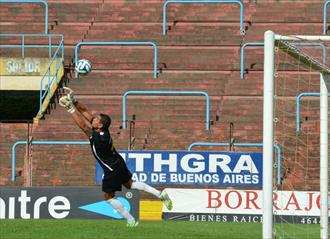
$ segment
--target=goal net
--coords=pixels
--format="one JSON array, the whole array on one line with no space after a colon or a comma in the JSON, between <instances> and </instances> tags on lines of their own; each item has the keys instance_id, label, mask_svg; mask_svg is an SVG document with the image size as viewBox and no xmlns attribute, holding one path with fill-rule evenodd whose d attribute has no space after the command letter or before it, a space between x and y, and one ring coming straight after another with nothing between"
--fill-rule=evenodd
<instances>
[{"instance_id":1,"label":"goal net","mask_svg":"<svg viewBox=\"0 0 330 239\"><path fill-rule=\"evenodd\" d=\"M304 230L305 238L317 238L328 239L328 222L329 218L328 203L329 182L328 151L328 75L330 71L326 57L327 47L330 43L330 38L322 36L279 36L268 30L265 34L264 77L264 103L263 176L263 238L296 238L295 232ZM280 165L273 159L273 143L280 146L282 153ZM280 180L275 177L275 169L280 166Z\"/></svg>"}]
</instances>

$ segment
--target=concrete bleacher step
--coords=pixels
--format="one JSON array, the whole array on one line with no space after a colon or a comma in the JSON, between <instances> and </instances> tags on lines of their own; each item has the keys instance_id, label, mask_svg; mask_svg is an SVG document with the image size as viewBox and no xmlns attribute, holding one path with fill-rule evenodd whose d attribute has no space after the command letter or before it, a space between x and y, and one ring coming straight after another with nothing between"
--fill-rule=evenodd
<instances>
[{"instance_id":1,"label":"concrete bleacher step","mask_svg":"<svg viewBox=\"0 0 330 239\"><path fill-rule=\"evenodd\" d=\"M90 1L81 3L77 2L65 1L67 2L52 2L49 4L49 8L56 13L55 16L55 20L58 22L92 22L92 21L96 15L101 3L96 1Z\"/></svg>"},{"instance_id":2,"label":"concrete bleacher step","mask_svg":"<svg viewBox=\"0 0 330 239\"><path fill-rule=\"evenodd\" d=\"M44 34L45 32L45 23L43 22L32 22L28 24L25 25L20 22L12 21L14 22L6 21L1 21L0 24L1 34ZM52 26L51 22L50 24L49 22L48 28L51 28ZM11 38L7 38L7 41L13 38L12 36ZM37 39L36 37L35 41Z\"/></svg>"},{"instance_id":3,"label":"concrete bleacher step","mask_svg":"<svg viewBox=\"0 0 330 239\"><path fill-rule=\"evenodd\" d=\"M39 57L45 53L43 52L47 52L47 58L49 54L49 37L33 36L34 37L29 36L25 36L24 38L24 42L23 42L21 34L17 36L1 36L0 39L0 44L3 45L15 45L19 46L15 48L8 47L3 47L1 48L1 52L2 56L10 56L14 57L18 54L16 53L19 52L22 54L22 50L21 46L24 45L24 51L32 57ZM52 36L51 38L52 42L51 44L53 47L58 47L62 38L61 36ZM43 47L35 47L31 48L30 45L39 46L43 45L41 46ZM56 50L57 49L53 48L53 53L56 51Z\"/></svg>"},{"instance_id":4,"label":"concrete bleacher step","mask_svg":"<svg viewBox=\"0 0 330 239\"><path fill-rule=\"evenodd\" d=\"M315 127L308 129L312 131L308 132L306 128L297 135L296 135L294 127L290 132L287 127L286 131L278 135L280 138L276 140L280 143L282 150L282 165L284 171L286 172L284 180L285 186L287 188L291 187L297 190L318 190L319 184L319 172L320 168L319 155L319 133L315 130L316 125L317 125L315 120L314 123L310 122L308 124L315 126Z\"/></svg>"},{"instance_id":5,"label":"concrete bleacher step","mask_svg":"<svg viewBox=\"0 0 330 239\"><path fill-rule=\"evenodd\" d=\"M238 57L239 47L235 46L230 47L222 46L189 46L160 46L158 49L158 64L165 65L167 70L220 70L239 70L239 55ZM153 70L154 51L152 47L144 46L84 46L79 52L79 57L89 59L93 65L93 69L102 70L100 69L115 70ZM225 57L226 61L223 60ZM101 55L104 57L99 57Z\"/></svg>"},{"instance_id":6,"label":"concrete bleacher step","mask_svg":"<svg viewBox=\"0 0 330 239\"><path fill-rule=\"evenodd\" d=\"M98 15L95 20L97 22L162 22L163 5L164 1L153 0L145 2L125 1L119 0L121 1L105 1ZM199 21L232 22L236 22L239 23L239 19L240 9L238 4L168 4L167 10L168 22L179 21L190 21L194 22ZM245 3L245 20L249 20L255 9L255 4ZM135 14L138 12L143 14Z\"/></svg>"},{"instance_id":7,"label":"concrete bleacher step","mask_svg":"<svg viewBox=\"0 0 330 239\"><path fill-rule=\"evenodd\" d=\"M84 23L76 22L61 22L58 24L53 26L50 30L50 34L62 34L64 35L65 45L75 45L84 40L84 38L88 31L90 27L90 23L88 22L82 22Z\"/></svg>"},{"instance_id":8,"label":"concrete bleacher step","mask_svg":"<svg viewBox=\"0 0 330 239\"><path fill-rule=\"evenodd\" d=\"M104 36L106 35L111 36L108 41L131 41L136 42L143 41L154 42L159 46L170 45L174 46L205 45L210 45L215 46L219 45L223 46L228 45L230 46L235 45L239 45L243 41L238 24L215 22L207 23L201 22L203 23L180 22L174 25L171 31L168 32L167 36L163 36L162 31L162 23L131 23L95 22L89 31L85 41L104 41Z\"/></svg>"},{"instance_id":9,"label":"concrete bleacher step","mask_svg":"<svg viewBox=\"0 0 330 239\"><path fill-rule=\"evenodd\" d=\"M250 97L228 96L224 96L219 106L218 113L220 122L228 122L239 123L248 122L252 123L253 122L258 123L256 122L262 123L263 102L262 97ZM239 106L239 110L237 109Z\"/></svg>"},{"instance_id":10,"label":"concrete bleacher step","mask_svg":"<svg viewBox=\"0 0 330 239\"><path fill-rule=\"evenodd\" d=\"M83 76L78 79L71 79L69 85L77 94L106 94L113 95L124 94L124 92L131 90L145 90L182 91L205 91L211 96L224 94L225 85L232 77L230 72L224 72L220 74L219 72L189 72L165 71L159 75L158 79L153 79L153 72L149 72L129 71L131 72L119 71L99 71L95 70L86 76ZM91 87L91 84L98 86L96 87Z\"/></svg>"},{"instance_id":11,"label":"concrete bleacher step","mask_svg":"<svg viewBox=\"0 0 330 239\"><path fill-rule=\"evenodd\" d=\"M276 59L275 63L277 72L285 74L292 72L291 74L296 74L302 77L305 73L307 80L307 74L309 74L312 70L305 66L301 63L282 51L275 52ZM244 71L247 72L259 71L263 70L263 66L264 48L263 46L247 46L244 51ZM311 54L315 58L322 62L322 49L318 46L309 47L308 45L304 47L296 47L305 53ZM248 43L253 41L245 41ZM241 58L239 58L239 62L241 62Z\"/></svg>"},{"instance_id":12,"label":"concrete bleacher step","mask_svg":"<svg viewBox=\"0 0 330 239\"><path fill-rule=\"evenodd\" d=\"M245 38L245 42L263 42L264 38L264 34L267 30L271 30L277 34L284 35L323 35L323 23L319 22L320 23L311 23L309 22L308 24L304 23L281 23L266 22L264 23L254 23L247 32ZM318 18L322 19L322 13Z\"/></svg>"},{"instance_id":13,"label":"concrete bleacher step","mask_svg":"<svg viewBox=\"0 0 330 239\"><path fill-rule=\"evenodd\" d=\"M43 4L39 3L28 3L12 2L8 2L6 3L1 3L0 21L3 22L20 22L21 26L26 25L27 25L32 22L45 22L45 8ZM50 8L48 12L48 16L49 24L54 18L55 14ZM44 31L39 32L44 34Z\"/></svg>"},{"instance_id":14,"label":"concrete bleacher step","mask_svg":"<svg viewBox=\"0 0 330 239\"><path fill-rule=\"evenodd\" d=\"M32 155L34 166L34 184L40 186L47 185L51 185L55 186L60 185L83 185L82 181L83 181L88 185L94 185L95 171L95 162L90 150L90 146L88 145L71 146L55 145L34 145ZM81 179L81 175L84 175L84 180ZM63 170L58 170L60 168Z\"/></svg>"},{"instance_id":15,"label":"concrete bleacher step","mask_svg":"<svg viewBox=\"0 0 330 239\"><path fill-rule=\"evenodd\" d=\"M44 5L37 3L2 3L0 16L1 26L1 33L36 33L40 34L45 33L44 27L45 21L45 12ZM59 24L64 24L68 22L74 25L78 23L85 24L91 24L96 15L102 1L85 2L73 1L48 1L48 15L49 33L52 33L51 29ZM71 34L67 34L71 39ZM55 33L60 33L62 32L55 31ZM11 23L11 27L7 25Z\"/></svg>"},{"instance_id":16,"label":"concrete bleacher step","mask_svg":"<svg viewBox=\"0 0 330 239\"><path fill-rule=\"evenodd\" d=\"M8 124L0 122L0 136L1 134L0 141L0 166L1 170L0 185L12 185L11 179L12 173L12 146L18 141L23 141L27 140L28 136L28 128L31 127L27 124L21 123L12 123ZM16 175L21 175L24 169L24 163L23 159L26 153L26 149L24 145L16 146ZM22 177L18 176L16 185L22 185L23 181Z\"/></svg>"},{"instance_id":17,"label":"concrete bleacher step","mask_svg":"<svg viewBox=\"0 0 330 239\"><path fill-rule=\"evenodd\" d=\"M73 4L73 3L79 6L79 5L84 4L88 4L86 5L90 4L90 1L88 0L47 0L48 3L53 4L53 3L64 4L68 3ZM94 3L100 4L104 2L104 0L93 0L93 4Z\"/></svg>"},{"instance_id":18,"label":"concrete bleacher step","mask_svg":"<svg viewBox=\"0 0 330 239\"><path fill-rule=\"evenodd\" d=\"M318 23L322 22L323 10L324 1L320 0L314 1L302 1L304 2L285 1L281 2L273 0L274 1L257 2L255 6L256 8L251 20L257 23L261 22L265 23L270 21L270 15L271 17L271 22L290 23L306 23L306 19L308 19L308 23Z\"/></svg>"},{"instance_id":19,"label":"concrete bleacher step","mask_svg":"<svg viewBox=\"0 0 330 239\"><path fill-rule=\"evenodd\" d=\"M293 97L300 93L305 92L319 92L319 74L310 74L309 72L289 71L278 71L278 76L276 79L277 96ZM251 65L248 65L246 63L245 70L244 78L242 81L239 76L240 72L234 72L231 79L226 86L226 91L228 95L233 95L237 92L244 92L244 94L248 95L252 94L261 95L263 94L263 71L251 69L251 67L254 63L250 61ZM291 87L294 85L296 87Z\"/></svg>"}]
</instances>

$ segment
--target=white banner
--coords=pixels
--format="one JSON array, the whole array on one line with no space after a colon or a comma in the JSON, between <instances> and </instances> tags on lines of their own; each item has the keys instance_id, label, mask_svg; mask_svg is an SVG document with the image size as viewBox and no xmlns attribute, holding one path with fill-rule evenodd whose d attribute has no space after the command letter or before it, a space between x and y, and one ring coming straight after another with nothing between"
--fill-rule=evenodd
<instances>
[{"instance_id":1,"label":"white banner","mask_svg":"<svg viewBox=\"0 0 330 239\"><path fill-rule=\"evenodd\" d=\"M143 182L150 184L163 185L183 185L224 186L255 187L262 188L262 153L238 152L209 152L177 151L118 151L124 159L129 169L133 175L133 180ZM103 171L99 164L100 163L96 163L96 183L101 185Z\"/></svg>"},{"instance_id":2,"label":"white banner","mask_svg":"<svg viewBox=\"0 0 330 239\"><path fill-rule=\"evenodd\" d=\"M235 214L258 215L262 215L262 191L258 190L240 190L196 189L186 189L170 188L166 190L173 202L173 210L169 212L166 208L162 209L164 213L182 213L223 214ZM276 191L273 195L273 201L274 215L295 216L320 216L320 192L304 191Z\"/></svg>"}]
</instances>

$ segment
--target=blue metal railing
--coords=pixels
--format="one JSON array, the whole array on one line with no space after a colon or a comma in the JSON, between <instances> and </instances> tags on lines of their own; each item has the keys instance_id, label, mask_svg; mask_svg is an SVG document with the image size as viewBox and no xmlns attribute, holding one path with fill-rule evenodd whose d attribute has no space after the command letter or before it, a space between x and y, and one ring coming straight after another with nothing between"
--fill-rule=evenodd
<instances>
[{"instance_id":1,"label":"blue metal railing","mask_svg":"<svg viewBox=\"0 0 330 239\"><path fill-rule=\"evenodd\" d=\"M210 130L210 99L209 95L205 92L201 91L127 91L123 96L123 128L126 129L126 99L128 95L204 95L206 98L206 130Z\"/></svg>"},{"instance_id":2,"label":"blue metal railing","mask_svg":"<svg viewBox=\"0 0 330 239\"><path fill-rule=\"evenodd\" d=\"M57 79L57 75L59 70L61 66L64 61L64 41L62 40L59 45L48 65L47 69L43 76L41 77L40 82L40 88L39 97L40 95L39 102L39 110L38 115L43 115L42 107L42 103L46 96L48 96L50 101L51 95L51 86L55 78L56 79ZM46 75L48 80L47 83L47 87L43 94L43 82L46 77ZM55 70L52 76L51 75L51 71L53 63L56 59L55 66ZM59 55L61 51L61 59L59 63Z\"/></svg>"},{"instance_id":3,"label":"blue metal railing","mask_svg":"<svg viewBox=\"0 0 330 239\"><path fill-rule=\"evenodd\" d=\"M249 42L251 43L246 43L242 45L241 50L241 61L240 72L240 76L243 81L244 78L244 70L245 54L245 48L248 46L264 46L264 43L262 42Z\"/></svg>"},{"instance_id":4,"label":"blue metal railing","mask_svg":"<svg viewBox=\"0 0 330 239\"><path fill-rule=\"evenodd\" d=\"M323 34L326 35L327 31L327 7L330 2L330 0L328 0L324 2L323 15Z\"/></svg>"},{"instance_id":5,"label":"blue metal railing","mask_svg":"<svg viewBox=\"0 0 330 239\"><path fill-rule=\"evenodd\" d=\"M241 57L240 72L240 76L243 81L244 78L244 73L245 55L245 48L249 46L264 46L264 43L262 42L249 42L251 43L246 43L242 45L241 50ZM325 46L321 43L308 43L300 42L296 42L291 44L298 46L304 46L313 47L317 46L321 47L323 56L323 64L326 64L327 52L327 50Z\"/></svg>"},{"instance_id":6,"label":"blue metal railing","mask_svg":"<svg viewBox=\"0 0 330 239\"><path fill-rule=\"evenodd\" d=\"M222 143L204 142L194 142L188 147L188 151L191 151L194 146L228 146L233 145L231 146L248 147L263 147L263 144L261 143L235 143L235 142L231 144L229 143ZM281 183L281 153L281 149L279 145L278 144L274 144L274 148L276 149L277 153L277 169L278 167L277 174L277 180L279 186Z\"/></svg>"},{"instance_id":7,"label":"blue metal railing","mask_svg":"<svg viewBox=\"0 0 330 239\"><path fill-rule=\"evenodd\" d=\"M158 48L156 44L157 43L151 42L80 42L76 45L75 50L75 64L77 65L79 58L79 50L81 46L86 45L92 45L96 46L98 45L102 46L107 45L123 45L142 46L152 46L154 49L154 70L153 68L154 74L154 79L157 79L157 75L158 57Z\"/></svg>"},{"instance_id":8,"label":"blue metal railing","mask_svg":"<svg viewBox=\"0 0 330 239\"><path fill-rule=\"evenodd\" d=\"M301 128L300 127L300 101L301 97L308 96L316 96L320 97L320 93L316 92L302 92L304 93L300 93L296 98L296 132L300 132ZM327 95L330 96L330 94Z\"/></svg>"},{"instance_id":9,"label":"blue metal railing","mask_svg":"<svg viewBox=\"0 0 330 239\"><path fill-rule=\"evenodd\" d=\"M45 34L48 34L48 3L46 1L40 0L0 0L0 3L40 3L44 5L45 9Z\"/></svg>"},{"instance_id":10,"label":"blue metal railing","mask_svg":"<svg viewBox=\"0 0 330 239\"><path fill-rule=\"evenodd\" d=\"M32 141L31 144L36 145L86 145L90 144L89 141ZM14 181L16 180L15 174L16 168L16 147L19 145L27 144L27 141L17 141L12 147L12 175L11 180Z\"/></svg>"},{"instance_id":11,"label":"blue metal railing","mask_svg":"<svg viewBox=\"0 0 330 239\"><path fill-rule=\"evenodd\" d=\"M49 59L52 55L52 49L54 48L58 48L59 46L59 44L53 44L54 41L51 39L55 38L59 38L59 40L60 42L64 40L63 34L0 34L0 37L21 37L21 44L19 45L0 45L0 48L21 48L22 50L22 58L26 57L25 56L25 49L28 48L48 48L49 50ZM38 38L43 37L47 37L48 39L48 45L26 45L25 42L26 38L30 38L28 37L34 37Z\"/></svg>"},{"instance_id":12,"label":"blue metal railing","mask_svg":"<svg viewBox=\"0 0 330 239\"><path fill-rule=\"evenodd\" d=\"M178 3L186 4L190 4L203 3L201 4L210 3L235 3L239 4L240 8L240 32L243 36L245 34L244 25L243 20L244 22L244 6L242 2L238 0L166 0L163 6L163 35L166 35L166 28L167 16L166 11L168 3L169 4Z\"/></svg>"}]
</instances>

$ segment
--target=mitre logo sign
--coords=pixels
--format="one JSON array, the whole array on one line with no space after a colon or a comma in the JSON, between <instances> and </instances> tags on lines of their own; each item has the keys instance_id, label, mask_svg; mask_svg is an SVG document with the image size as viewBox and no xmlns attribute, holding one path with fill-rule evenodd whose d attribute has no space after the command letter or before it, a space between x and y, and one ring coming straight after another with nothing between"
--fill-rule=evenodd
<instances>
[{"instance_id":1,"label":"mitre logo sign","mask_svg":"<svg viewBox=\"0 0 330 239\"><path fill-rule=\"evenodd\" d=\"M30 219L39 219L41 211L45 216L46 212L51 218L57 219L61 219L65 218L69 215L71 207L69 199L63 196L58 196L52 197L42 196L37 198L33 198L27 195L27 190L21 190L19 197L9 197L7 201L2 198L2 192L0 199L0 219L4 219L7 218L11 219L15 218ZM34 211L27 210L32 208Z\"/></svg>"},{"instance_id":2,"label":"mitre logo sign","mask_svg":"<svg viewBox=\"0 0 330 239\"><path fill-rule=\"evenodd\" d=\"M107 202L103 200L103 196L100 188L57 188L24 188L20 189L4 188L0 189L0 219L32 219L49 218L53 219L76 218L89 218L93 219L102 218L113 218L120 219L123 217L115 210ZM118 193L118 200L122 202L125 208L137 219L139 215L139 197L135 190L129 190Z\"/></svg>"}]
</instances>

